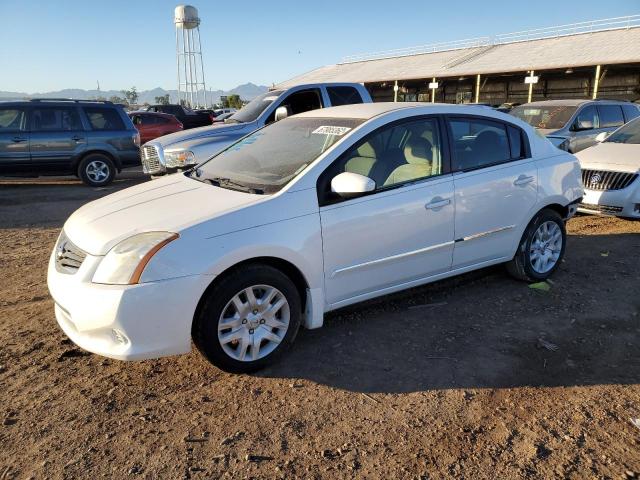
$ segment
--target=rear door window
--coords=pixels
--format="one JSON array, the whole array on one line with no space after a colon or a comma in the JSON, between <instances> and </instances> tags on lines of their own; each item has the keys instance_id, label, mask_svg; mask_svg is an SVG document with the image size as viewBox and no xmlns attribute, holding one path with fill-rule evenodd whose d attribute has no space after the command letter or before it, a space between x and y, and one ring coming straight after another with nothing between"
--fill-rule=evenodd
<instances>
[{"instance_id":1,"label":"rear door window","mask_svg":"<svg viewBox=\"0 0 640 480\"><path fill-rule=\"evenodd\" d=\"M83 109L93 130L103 131L116 130L124 130L125 126L116 109L100 107L84 107Z\"/></svg>"},{"instance_id":2,"label":"rear door window","mask_svg":"<svg viewBox=\"0 0 640 480\"><path fill-rule=\"evenodd\" d=\"M463 171L475 169L510 161L512 157L507 131L505 125L498 122L474 118L451 118L449 122L452 134L452 139L454 150L454 170Z\"/></svg>"},{"instance_id":3,"label":"rear door window","mask_svg":"<svg viewBox=\"0 0 640 480\"><path fill-rule=\"evenodd\" d=\"M7 107L5 108L0 108L0 133L22 131L26 129L26 114L24 108Z\"/></svg>"},{"instance_id":4,"label":"rear door window","mask_svg":"<svg viewBox=\"0 0 640 480\"><path fill-rule=\"evenodd\" d=\"M332 106L335 106L351 104L358 104L363 103L362 97L355 87L348 86L336 86L334 87L327 87L327 91Z\"/></svg>"},{"instance_id":5,"label":"rear door window","mask_svg":"<svg viewBox=\"0 0 640 480\"><path fill-rule=\"evenodd\" d=\"M640 111L636 105L632 105L631 104L627 105L623 105L622 107L624 114L626 123L627 122L631 120L640 116Z\"/></svg>"},{"instance_id":6,"label":"rear door window","mask_svg":"<svg viewBox=\"0 0 640 480\"><path fill-rule=\"evenodd\" d=\"M77 108L73 107L41 107L32 109L31 122L31 128L35 131L51 131L75 131L83 129L81 123Z\"/></svg>"},{"instance_id":7,"label":"rear door window","mask_svg":"<svg viewBox=\"0 0 640 480\"><path fill-rule=\"evenodd\" d=\"M618 105L598 105L598 110L600 121L600 128L615 127L621 126L625 123L621 107Z\"/></svg>"}]
</instances>

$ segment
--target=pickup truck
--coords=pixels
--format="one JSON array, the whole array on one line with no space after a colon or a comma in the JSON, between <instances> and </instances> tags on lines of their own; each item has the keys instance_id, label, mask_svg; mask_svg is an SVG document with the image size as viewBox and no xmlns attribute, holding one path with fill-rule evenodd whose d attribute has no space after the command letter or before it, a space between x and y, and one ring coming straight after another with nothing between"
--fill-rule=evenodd
<instances>
[{"instance_id":1,"label":"pickup truck","mask_svg":"<svg viewBox=\"0 0 640 480\"><path fill-rule=\"evenodd\" d=\"M177 104L173 104L163 105L160 104L156 105L151 105L145 109L146 111L162 113L174 115L183 126L184 130L211 125L213 122L213 115L194 111L187 107Z\"/></svg>"},{"instance_id":2,"label":"pickup truck","mask_svg":"<svg viewBox=\"0 0 640 480\"><path fill-rule=\"evenodd\" d=\"M319 83L299 85L288 88L274 89L255 98L248 104L221 123L184 132L173 133L143 144L141 157L144 172L153 176L158 176L189 168L209 158L239 139L262 127L287 116L317 109L340 105L372 102L370 95L363 85L356 83Z\"/></svg>"}]
</instances>

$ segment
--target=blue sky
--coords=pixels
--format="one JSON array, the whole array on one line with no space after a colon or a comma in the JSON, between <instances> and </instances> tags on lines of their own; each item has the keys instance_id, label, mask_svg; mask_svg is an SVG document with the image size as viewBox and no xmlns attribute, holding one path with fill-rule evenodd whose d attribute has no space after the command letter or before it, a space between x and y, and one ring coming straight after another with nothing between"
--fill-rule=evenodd
<instances>
[{"instance_id":1,"label":"blue sky","mask_svg":"<svg viewBox=\"0 0 640 480\"><path fill-rule=\"evenodd\" d=\"M199 10L207 87L228 89L247 82L269 85L323 65L337 62L346 55L490 35L547 26L640 13L640 2L636 0L563 0L427 1L423 0L385 1L243 1L195 0L194 4ZM69 88L93 89L99 79L102 90L121 89L134 85L140 90L158 87L176 89L175 45L173 9L179 2L160 0L57 1L0 0L0 66L0 90L17 91L31 93Z\"/></svg>"}]
</instances>

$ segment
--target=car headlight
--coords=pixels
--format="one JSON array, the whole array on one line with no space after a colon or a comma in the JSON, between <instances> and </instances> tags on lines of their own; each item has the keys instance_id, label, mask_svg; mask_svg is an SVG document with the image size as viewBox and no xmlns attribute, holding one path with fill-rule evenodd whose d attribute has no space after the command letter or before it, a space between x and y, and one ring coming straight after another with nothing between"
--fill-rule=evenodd
<instances>
[{"instance_id":1,"label":"car headlight","mask_svg":"<svg viewBox=\"0 0 640 480\"><path fill-rule=\"evenodd\" d=\"M193 152L184 150L178 151L165 151L164 155L166 166L170 168L181 168L193 165L195 164L195 156Z\"/></svg>"},{"instance_id":2,"label":"car headlight","mask_svg":"<svg viewBox=\"0 0 640 480\"><path fill-rule=\"evenodd\" d=\"M137 234L122 241L113 247L101 261L91 280L95 283L125 285L138 283L144 269L150 260L159 250L170 242L178 238L179 234L168 232L148 232Z\"/></svg>"}]
</instances>

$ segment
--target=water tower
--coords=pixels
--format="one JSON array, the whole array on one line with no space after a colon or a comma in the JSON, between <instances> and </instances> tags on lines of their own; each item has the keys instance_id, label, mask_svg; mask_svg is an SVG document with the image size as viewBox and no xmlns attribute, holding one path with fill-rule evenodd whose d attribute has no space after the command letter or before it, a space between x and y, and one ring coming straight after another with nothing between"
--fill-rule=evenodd
<instances>
[{"instance_id":1,"label":"water tower","mask_svg":"<svg viewBox=\"0 0 640 480\"><path fill-rule=\"evenodd\" d=\"M180 5L175 8L174 15L174 20L176 32L176 49L178 92L179 101L183 101L191 107L207 106L206 89L204 75L199 27L200 19L196 8L189 5Z\"/></svg>"}]
</instances>

